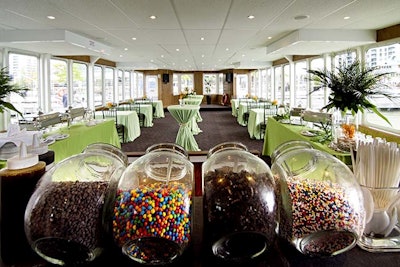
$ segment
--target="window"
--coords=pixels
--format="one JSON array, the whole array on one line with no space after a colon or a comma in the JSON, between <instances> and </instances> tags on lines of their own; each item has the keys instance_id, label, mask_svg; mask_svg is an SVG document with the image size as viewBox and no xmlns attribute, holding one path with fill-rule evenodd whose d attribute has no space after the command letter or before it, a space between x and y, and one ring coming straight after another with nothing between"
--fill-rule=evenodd
<instances>
[{"instance_id":1,"label":"window","mask_svg":"<svg viewBox=\"0 0 400 267\"><path fill-rule=\"evenodd\" d=\"M10 94L10 101L14 106L17 110L23 114L36 114L40 107L39 102L39 78L38 57L29 55L18 54L14 53L9 53L9 67L7 70L9 74L12 78L12 81L20 86L29 88L24 97L14 93Z\"/></svg>"},{"instance_id":2,"label":"window","mask_svg":"<svg viewBox=\"0 0 400 267\"><path fill-rule=\"evenodd\" d=\"M194 91L194 75L191 73L174 73L173 76L173 95L179 95L183 92L188 91Z\"/></svg>"},{"instance_id":3,"label":"window","mask_svg":"<svg viewBox=\"0 0 400 267\"><path fill-rule=\"evenodd\" d=\"M237 74L236 79L236 92L237 98L243 98L247 97L249 93L248 84L248 75L246 74Z\"/></svg>"},{"instance_id":4,"label":"window","mask_svg":"<svg viewBox=\"0 0 400 267\"><path fill-rule=\"evenodd\" d=\"M268 68L266 71L266 98L269 100L273 100L273 96L272 81L272 76L271 71L272 73L272 68Z\"/></svg>"},{"instance_id":5,"label":"window","mask_svg":"<svg viewBox=\"0 0 400 267\"><path fill-rule=\"evenodd\" d=\"M307 62L305 61L300 61L302 62L296 62L295 64L294 79L295 83L294 86L294 106L297 107L301 107L305 108L308 107L308 98L309 96L308 91L307 70L306 72L307 66Z\"/></svg>"},{"instance_id":6,"label":"window","mask_svg":"<svg viewBox=\"0 0 400 267\"><path fill-rule=\"evenodd\" d=\"M144 76L142 72L138 72L137 75L137 83L136 96L139 98L143 97L144 93Z\"/></svg>"},{"instance_id":7,"label":"window","mask_svg":"<svg viewBox=\"0 0 400 267\"><path fill-rule=\"evenodd\" d=\"M131 73L129 71L125 71L124 74L124 99L126 100L131 99Z\"/></svg>"},{"instance_id":8,"label":"window","mask_svg":"<svg viewBox=\"0 0 400 267\"><path fill-rule=\"evenodd\" d=\"M261 82L260 91L260 97L265 99L269 99L268 95L268 91L267 87L268 87L267 75L267 71L268 70L265 69L261 70L261 75L260 84Z\"/></svg>"},{"instance_id":9,"label":"window","mask_svg":"<svg viewBox=\"0 0 400 267\"><path fill-rule=\"evenodd\" d=\"M283 104L283 99L282 90L283 92L282 85L282 67L280 66L274 68L274 93L275 99L279 102L277 103Z\"/></svg>"},{"instance_id":10,"label":"window","mask_svg":"<svg viewBox=\"0 0 400 267\"><path fill-rule=\"evenodd\" d=\"M118 70L118 78L117 93L118 97L117 102L118 102L123 100L123 72L122 70Z\"/></svg>"},{"instance_id":11,"label":"window","mask_svg":"<svg viewBox=\"0 0 400 267\"><path fill-rule=\"evenodd\" d=\"M158 79L157 75L150 75L146 76L146 96L147 98L157 100L158 98Z\"/></svg>"},{"instance_id":12,"label":"window","mask_svg":"<svg viewBox=\"0 0 400 267\"><path fill-rule=\"evenodd\" d=\"M389 87L384 89L383 90L387 93L396 97L391 100L381 95L377 95L370 99L372 103L377 106L384 116L388 118L392 125L392 127L374 113L365 112L363 118L363 123L369 125L396 132L400 132L400 56L400 43L386 45L372 48L366 51L365 58L365 62L367 66L376 68L376 72L390 72L390 75L386 75L383 83Z\"/></svg>"},{"instance_id":13,"label":"window","mask_svg":"<svg viewBox=\"0 0 400 267\"><path fill-rule=\"evenodd\" d=\"M287 64L283 66L283 85L284 83L283 92L284 99L283 103L286 105L291 106L291 92L290 71L290 66L291 65Z\"/></svg>"},{"instance_id":14,"label":"window","mask_svg":"<svg viewBox=\"0 0 400 267\"><path fill-rule=\"evenodd\" d=\"M73 82L72 100L70 104L73 107L87 107L87 78L88 74L87 69L87 65L83 63L80 63L74 62L72 66L73 68L72 78Z\"/></svg>"},{"instance_id":15,"label":"window","mask_svg":"<svg viewBox=\"0 0 400 267\"><path fill-rule=\"evenodd\" d=\"M69 106L69 102L67 82L67 62L64 60L55 59L51 59L50 62L50 110L61 112L65 112Z\"/></svg>"},{"instance_id":16,"label":"window","mask_svg":"<svg viewBox=\"0 0 400 267\"><path fill-rule=\"evenodd\" d=\"M101 106L103 103L103 68L100 66L94 66L94 106Z\"/></svg>"},{"instance_id":17,"label":"window","mask_svg":"<svg viewBox=\"0 0 400 267\"><path fill-rule=\"evenodd\" d=\"M219 75L215 73L211 73L207 74L203 74L203 92L202 94L208 95L215 94L219 94L219 84L220 84L218 79Z\"/></svg>"},{"instance_id":18,"label":"window","mask_svg":"<svg viewBox=\"0 0 400 267\"><path fill-rule=\"evenodd\" d=\"M104 91L105 103L108 102L114 102L114 69L110 68L105 68L105 86Z\"/></svg>"},{"instance_id":19,"label":"window","mask_svg":"<svg viewBox=\"0 0 400 267\"><path fill-rule=\"evenodd\" d=\"M315 110L320 109L324 106L325 106L325 94L326 88L320 88L320 89L310 94L310 108ZM316 58L318 59L313 59L310 64L310 69L315 70L324 70L324 62L323 58ZM311 91L313 91L316 87L315 82L311 81Z\"/></svg>"}]
</instances>

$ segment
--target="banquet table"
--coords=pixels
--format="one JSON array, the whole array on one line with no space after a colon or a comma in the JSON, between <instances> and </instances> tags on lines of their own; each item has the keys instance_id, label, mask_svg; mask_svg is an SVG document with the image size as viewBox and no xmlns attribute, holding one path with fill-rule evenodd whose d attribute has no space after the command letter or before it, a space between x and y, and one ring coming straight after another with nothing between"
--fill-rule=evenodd
<instances>
[{"instance_id":1,"label":"banquet table","mask_svg":"<svg viewBox=\"0 0 400 267\"><path fill-rule=\"evenodd\" d=\"M241 102L239 105L237 113L237 122L242 126L247 126L247 124L244 120L244 119L243 115L250 110L256 108L263 108L266 106L271 106L271 104L267 102L259 102L251 101L249 102Z\"/></svg>"},{"instance_id":2,"label":"banquet table","mask_svg":"<svg viewBox=\"0 0 400 267\"><path fill-rule=\"evenodd\" d=\"M170 113L176 120L180 126L177 135L176 139L176 143L184 148L189 151L200 151L200 150L191 130L190 125L191 121L195 116L200 107L197 105L173 105L166 107Z\"/></svg>"},{"instance_id":3,"label":"banquet table","mask_svg":"<svg viewBox=\"0 0 400 267\"><path fill-rule=\"evenodd\" d=\"M133 104L132 107L138 114L140 108L140 113L144 114L145 116L144 125L142 126L147 127L152 127L153 125L153 108L152 104Z\"/></svg>"},{"instance_id":4,"label":"banquet table","mask_svg":"<svg viewBox=\"0 0 400 267\"><path fill-rule=\"evenodd\" d=\"M69 130L67 126L64 126L55 131L45 134L44 137L56 134L67 135L69 136L64 139L56 141L48 146L49 150L53 150L55 153L55 163L73 155L81 153L89 144L96 143L107 143L115 146L119 148L121 147L120 141L116 129L114 120L106 120L99 122L93 126L86 126L86 124L82 123L71 125Z\"/></svg>"},{"instance_id":5,"label":"banquet table","mask_svg":"<svg viewBox=\"0 0 400 267\"><path fill-rule=\"evenodd\" d=\"M301 140L310 142L314 148L324 151L336 157L349 166L351 163L351 158L350 153L344 153L336 151L328 147L328 145L312 141L312 137L305 136L301 134L302 130L310 129L305 126L301 125L295 125L283 123L279 122L272 117L269 117L267 121L267 127L264 139L263 151L262 154L270 156L279 145L286 142L294 140Z\"/></svg>"},{"instance_id":6,"label":"banquet table","mask_svg":"<svg viewBox=\"0 0 400 267\"><path fill-rule=\"evenodd\" d=\"M250 99L245 98L243 99L231 99L231 104L232 114L235 118L236 117L238 116L237 112L238 114L238 108L240 103L249 102L255 102L254 100L249 98Z\"/></svg>"},{"instance_id":7,"label":"banquet table","mask_svg":"<svg viewBox=\"0 0 400 267\"><path fill-rule=\"evenodd\" d=\"M187 98L183 99L183 103L186 105L196 105L200 106L201 105L203 96L199 97L199 95L196 95L192 96L188 96ZM196 121L197 122L201 122L203 120L200 113L200 110L198 110L195 117Z\"/></svg>"},{"instance_id":8,"label":"banquet table","mask_svg":"<svg viewBox=\"0 0 400 267\"><path fill-rule=\"evenodd\" d=\"M251 109L249 112L249 117L247 126L248 130L249 136L251 139L255 139L259 140L263 138L260 133L260 125L264 120L264 109L262 108L258 108L254 109Z\"/></svg>"},{"instance_id":9,"label":"banquet table","mask_svg":"<svg viewBox=\"0 0 400 267\"><path fill-rule=\"evenodd\" d=\"M124 125L125 128L124 133L125 137L125 141L129 142L133 141L138 137L139 137L141 133L138 115L137 115L136 111L128 111L118 110L117 113L117 117L118 123ZM97 111L95 115L96 115L96 118L102 118L103 114L99 111ZM109 117L105 117L105 119L115 119L110 117Z\"/></svg>"},{"instance_id":10,"label":"banquet table","mask_svg":"<svg viewBox=\"0 0 400 267\"><path fill-rule=\"evenodd\" d=\"M135 100L135 103L140 104L151 104L154 110L153 114L153 118L163 118L165 117L163 104L162 100L148 100L145 99L141 100Z\"/></svg>"}]
</instances>

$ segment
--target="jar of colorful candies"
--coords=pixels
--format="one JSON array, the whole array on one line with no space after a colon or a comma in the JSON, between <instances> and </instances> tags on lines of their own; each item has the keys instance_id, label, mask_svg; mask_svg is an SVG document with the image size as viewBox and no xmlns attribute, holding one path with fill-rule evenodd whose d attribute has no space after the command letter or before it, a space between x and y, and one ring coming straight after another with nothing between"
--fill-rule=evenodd
<instances>
[{"instance_id":1,"label":"jar of colorful candies","mask_svg":"<svg viewBox=\"0 0 400 267\"><path fill-rule=\"evenodd\" d=\"M365 213L361 188L356 181L350 169L342 161L327 153L314 149L301 147L297 149L291 149L284 151L277 157L272 165L271 169L277 184L277 198L279 210L279 235L290 243L302 253L311 256L333 256L349 250L355 246L358 238L362 235L365 224Z\"/></svg>"},{"instance_id":2,"label":"jar of colorful candies","mask_svg":"<svg viewBox=\"0 0 400 267\"><path fill-rule=\"evenodd\" d=\"M123 253L135 262L148 265L159 265L171 263L180 256L188 247L191 240L192 218L193 165L188 159L186 151L181 147L175 144L157 144L147 149L146 154L139 158L129 165L122 176L118 186L114 207L114 214L112 224L112 231L115 242L121 248Z\"/></svg>"},{"instance_id":3,"label":"jar of colorful candies","mask_svg":"<svg viewBox=\"0 0 400 267\"><path fill-rule=\"evenodd\" d=\"M244 144L234 143L222 143L211 149L208 158L203 164L202 168L204 195L204 221L205 243L208 251L222 261L237 262L246 262L256 258L269 250L275 239L277 207L275 200L273 177L269 167L263 160L248 151Z\"/></svg>"},{"instance_id":4,"label":"jar of colorful candies","mask_svg":"<svg viewBox=\"0 0 400 267\"><path fill-rule=\"evenodd\" d=\"M25 213L25 230L28 241L35 252L44 259L53 264L73 266L90 262L100 255L107 245L109 240L107 233L112 217L112 210L118 181L125 169L125 165L116 157L98 150L99 151L90 151L69 157L55 165L41 177L35 190L28 203Z\"/></svg>"}]
</instances>

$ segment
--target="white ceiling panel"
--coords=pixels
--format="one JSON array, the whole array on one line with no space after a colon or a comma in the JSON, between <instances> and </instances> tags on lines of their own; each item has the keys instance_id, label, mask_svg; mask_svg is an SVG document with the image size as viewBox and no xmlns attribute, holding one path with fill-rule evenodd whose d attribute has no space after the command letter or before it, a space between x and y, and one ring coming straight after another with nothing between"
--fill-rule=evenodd
<instances>
[{"instance_id":1,"label":"white ceiling panel","mask_svg":"<svg viewBox=\"0 0 400 267\"><path fill-rule=\"evenodd\" d=\"M0 0L0 31L23 30L41 30L58 29L72 32L84 39L90 39L110 47L108 54L96 54L105 59L134 68L170 68L178 70L186 70L190 68L207 69L223 69L235 67L244 68L251 68L252 62L255 69L267 61L272 61L286 56L297 55L310 55L341 50L360 44L350 40L346 42L329 42L304 41L293 43L289 43L274 53L267 53L267 47L281 40L295 31L304 29L327 30L337 29L346 30L375 30L400 23L400 0L394 0L251 0L29 0ZM94 51L78 47L64 42L56 43L16 43L10 40L6 42L0 40L0 47L14 48L39 53L47 53L57 55L93 55ZM308 15L305 20L294 20L297 15ZM55 16L55 20L48 20L47 15ZM149 19L150 15L158 16L155 20ZM255 19L249 20L248 15L254 15ZM350 16L349 20L343 20L344 16Z\"/></svg>"}]
</instances>

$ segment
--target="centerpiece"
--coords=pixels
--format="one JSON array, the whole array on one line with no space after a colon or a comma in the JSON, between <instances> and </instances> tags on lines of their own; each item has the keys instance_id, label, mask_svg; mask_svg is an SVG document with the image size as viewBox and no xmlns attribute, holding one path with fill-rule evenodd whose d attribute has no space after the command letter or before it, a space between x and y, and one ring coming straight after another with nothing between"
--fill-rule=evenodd
<instances>
[{"instance_id":1,"label":"centerpiece","mask_svg":"<svg viewBox=\"0 0 400 267\"><path fill-rule=\"evenodd\" d=\"M351 145L354 144L355 132L357 129L356 117L359 112L363 113L367 110L375 113L381 118L391 125L389 121L370 100L370 96L381 95L391 99L392 97L382 89L389 87L382 83L382 79L390 73L384 72L376 72L376 68L364 66L358 59L350 64L341 64L332 71L308 70L311 75L311 80L315 82L317 86L312 89L311 94L325 87L330 89L330 93L328 99L328 104L321 109L333 110L336 115L333 120L333 124L340 123L340 127L336 128L332 124L332 133L335 135L334 140L338 143L344 143L346 144L339 148L349 151ZM338 129L344 134L338 138L336 131ZM341 118L336 118L338 116Z\"/></svg>"}]
</instances>

